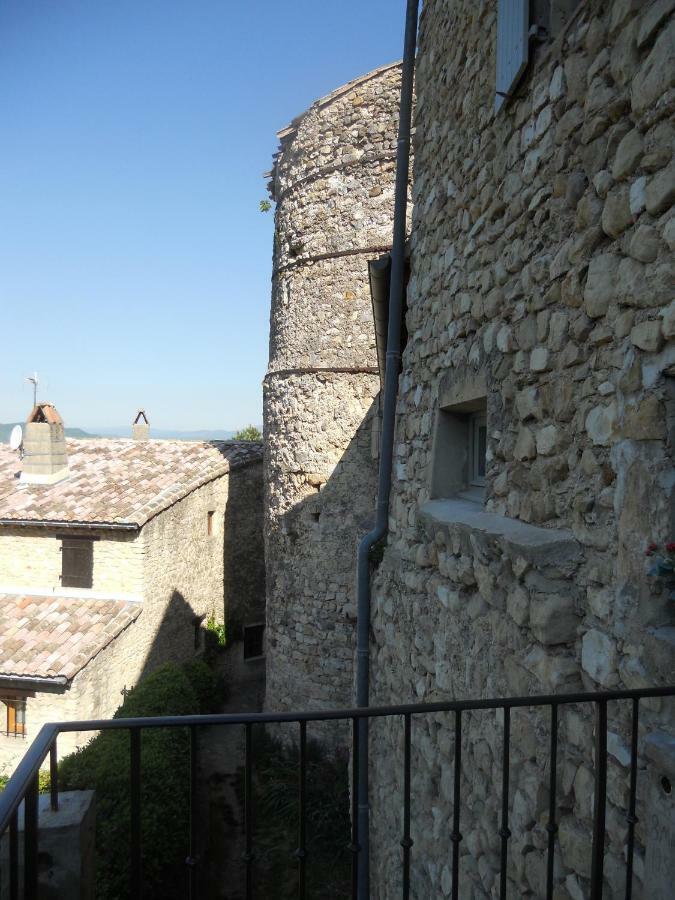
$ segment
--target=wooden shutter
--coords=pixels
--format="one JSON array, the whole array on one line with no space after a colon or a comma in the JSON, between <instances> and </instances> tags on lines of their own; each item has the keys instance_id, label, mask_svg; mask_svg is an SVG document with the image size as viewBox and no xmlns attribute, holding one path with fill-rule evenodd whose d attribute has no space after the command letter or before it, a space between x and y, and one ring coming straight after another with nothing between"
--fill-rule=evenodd
<instances>
[{"instance_id":1,"label":"wooden shutter","mask_svg":"<svg viewBox=\"0 0 675 900\"><path fill-rule=\"evenodd\" d=\"M61 583L63 587L91 588L93 584L93 542L85 539L65 538L62 541L62 566Z\"/></svg>"},{"instance_id":2,"label":"wooden shutter","mask_svg":"<svg viewBox=\"0 0 675 900\"><path fill-rule=\"evenodd\" d=\"M528 63L529 45L528 41L529 21L529 0L498 0L496 83L495 111L500 109L506 97L511 95L524 71Z\"/></svg>"}]
</instances>

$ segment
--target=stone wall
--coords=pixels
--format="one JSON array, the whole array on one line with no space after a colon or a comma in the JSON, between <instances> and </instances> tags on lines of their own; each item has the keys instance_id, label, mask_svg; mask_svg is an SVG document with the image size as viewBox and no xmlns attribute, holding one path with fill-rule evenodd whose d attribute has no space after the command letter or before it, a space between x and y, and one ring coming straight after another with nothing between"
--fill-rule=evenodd
<instances>
[{"instance_id":1,"label":"stone wall","mask_svg":"<svg viewBox=\"0 0 675 900\"><path fill-rule=\"evenodd\" d=\"M235 669L242 655L241 624L264 621L265 586L262 547L262 460L232 469L229 474L207 483L147 522L135 542L143 567L143 608L140 616L81 670L63 693L39 693L27 700L27 739L0 735L0 769L12 770L24 753L28 743L45 722L110 717L122 702L124 689L128 689L164 662L186 660L203 648L203 628L197 619L213 615L217 621L229 623L230 607L237 627L230 629L232 642L226 653L232 653ZM87 742L91 734L75 733L61 736L58 746L60 757ZM264 674L259 664L252 667L253 677L243 686L254 699L261 693ZM214 511L211 536L207 531L207 512ZM241 705L250 706L250 697L245 697Z\"/></svg>"},{"instance_id":2,"label":"stone wall","mask_svg":"<svg viewBox=\"0 0 675 900\"><path fill-rule=\"evenodd\" d=\"M673 4L668 2L583 2L564 33L539 46L515 98L494 114L496 6L491 0L428 0L422 13L417 81L413 229L407 324L409 340L403 357L388 546L374 583L372 703L514 695L673 683L673 609L664 583L647 575L646 545L672 539L672 467L675 306L671 301L675 184L673 168ZM497 896L503 718L487 712L466 717L463 735L460 896L469 900ZM413 897L449 897L453 742L452 717L437 716L413 722ZM549 724L546 716L518 710L512 721L509 897L543 897L545 871ZM592 711L572 706L560 712L555 898L588 897L594 760ZM431 495L431 477L440 399L480 373L486 381L488 437L485 505ZM662 852L675 833L672 798L658 779L673 776L673 752L663 735L672 725L672 702L642 702L640 764L635 897L666 898ZM399 891L401 822L398 798L402 777L401 727L374 725L372 744L374 897L394 897ZM623 896L630 703L609 704L607 897Z\"/></svg>"},{"instance_id":3,"label":"stone wall","mask_svg":"<svg viewBox=\"0 0 675 900\"><path fill-rule=\"evenodd\" d=\"M5 526L0 531L0 592L10 593L33 592L41 594L65 591L72 596L97 594L101 596L140 600L143 595L143 543L137 532L113 531L102 529L94 531L61 530L41 527L17 527ZM93 585L91 589L62 588L60 579L62 560L60 535L93 536Z\"/></svg>"},{"instance_id":4,"label":"stone wall","mask_svg":"<svg viewBox=\"0 0 675 900\"><path fill-rule=\"evenodd\" d=\"M267 601L267 708L274 710L351 704L355 613L354 578L357 539L368 529L374 507L377 460L373 448L379 383L366 260L378 257L391 243L400 64L382 68L341 88L316 103L283 132L270 186L276 209L269 368L264 385Z\"/></svg>"}]
</instances>

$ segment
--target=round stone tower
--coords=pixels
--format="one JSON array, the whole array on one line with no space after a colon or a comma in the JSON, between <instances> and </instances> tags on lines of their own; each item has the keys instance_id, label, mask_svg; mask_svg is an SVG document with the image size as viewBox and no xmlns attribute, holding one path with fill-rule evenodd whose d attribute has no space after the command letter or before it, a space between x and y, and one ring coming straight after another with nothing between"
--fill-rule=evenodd
<instances>
[{"instance_id":1,"label":"round stone tower","mask_svg":"<svg viewBox=\"0 0 675 900\"><path fill-rule=\"evenodd\" d=\"M376 489L379 379L367 263L391 248L396 145L400 88L400 63L376 69L318 101L279 134L280 148L275 158L270 189L276 208L269 365L264 384L267 602L267 709L274 710L351 706L355 633L355 570L357 541L372 525Z\"/></svg>"}]
</instances>

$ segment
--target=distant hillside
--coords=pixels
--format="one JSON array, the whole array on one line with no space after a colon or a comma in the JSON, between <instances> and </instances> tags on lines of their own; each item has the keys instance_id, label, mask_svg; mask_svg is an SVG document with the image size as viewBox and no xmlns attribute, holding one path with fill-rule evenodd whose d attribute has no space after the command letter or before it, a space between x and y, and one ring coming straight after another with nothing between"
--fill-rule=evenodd
<instances>
[{"instance_id":1,"label":"distant hillside","mask_svg":"<svg viewBox=\"0 0 675 900\"><path fill-rule=\"evenodd\" d=\"M98 435L89 433L79 428L65 428L65 435L72 438L92 438L100 436ZM8 442L12 429L18 424L22 426L26 423L0 423L0 442Z\"/></svg>"},{"instance_id":2,"label":"distant hillside","mask_svg":"<svg viewBox=\"0 0 675 900\"><path fill-rule=\"evenodd\" d=\"M231 430L197 430L193 431L155 428L151 424L150 431L150 437L155 439L174 440L222 441L231 439L236 432ZM102 427L96 429L99 436L106 437L116 437L131 438L131 426L125 427Z\"/></svg>"}]
</instances>

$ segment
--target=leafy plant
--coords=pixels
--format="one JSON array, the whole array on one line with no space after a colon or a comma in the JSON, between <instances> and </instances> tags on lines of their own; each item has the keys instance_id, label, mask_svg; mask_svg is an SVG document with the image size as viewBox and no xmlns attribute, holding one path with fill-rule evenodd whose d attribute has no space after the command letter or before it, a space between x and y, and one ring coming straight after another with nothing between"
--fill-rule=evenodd
<instances>
[{"instance_id":1,"label":"leafy plant","mask_svg":"<svg viewBox=\"0 0 675 900\"><path fill-rule=\"evenodd\" d=\"M256 880L261 896L283 900L297 897L297 860L299 811L298 798L298 749L280 744L262 727L254 729L253 790L254 829L256 860ZM307 745L306 802L307 894L327 900L342 900L349 892L350 856L348 848L350 833L348 775L346 762L327 758L320 745L310 741Z\"/></svg>"},{"instance_id":2,"label":"leafy plant","mask_svg":"<svg viewBox=\"0 0 675 900\"><path fill-rule=\"evenodd\" d=\"M211 613L207 619L206 624L206 630L215 636L217 645L223 648L227 646L227 635L226 624L217 621L213 613Z\"/></svg>"},{"instance_id":3,"label":"leafy plant","mask_svg":"<svg viewBox=\"0 0 675 900\"><path fill-rule=\"evenodd\" d=\"M141 822L144 882L152 888L151 896L171 900L184 897L186 892L185 860L188 854L189 806L189 734L186 728L146 729L141 736ZM129 839L130 805L129 774L130 739L127 730L103 731L78 751L64 758L60 765L60 789L65 790L95 789L96 794L97 899L102 900L123 900L129 896ZM195 661L182 667L166 664L144 679L129 692L114 718L167 715L185 715L209 711L217 706L217 682L203 662Z\"/></svg>"},{"instance_id":4,"label":"leafy plant","mask_svg":"<svg viewBox=\"0 0 675 900\"><path fill-rule=\"evenodd\" d=\"M248 425L239 431L234 435L233 440L254 441L262 441L263 436L260 430L256 427L252 425Z\"/></svg>"},{"instance_id":5,"label":"leafy plant","mask_svg":"<svg viewBox=\"0 0 675 900\"><path fill-rule=\"evenodd\" d=\"M266 199L262 199L259 204L259 209L261 213L266 213L270 211L272 205L270 201Z\"/></svg>"}]
</instances>

